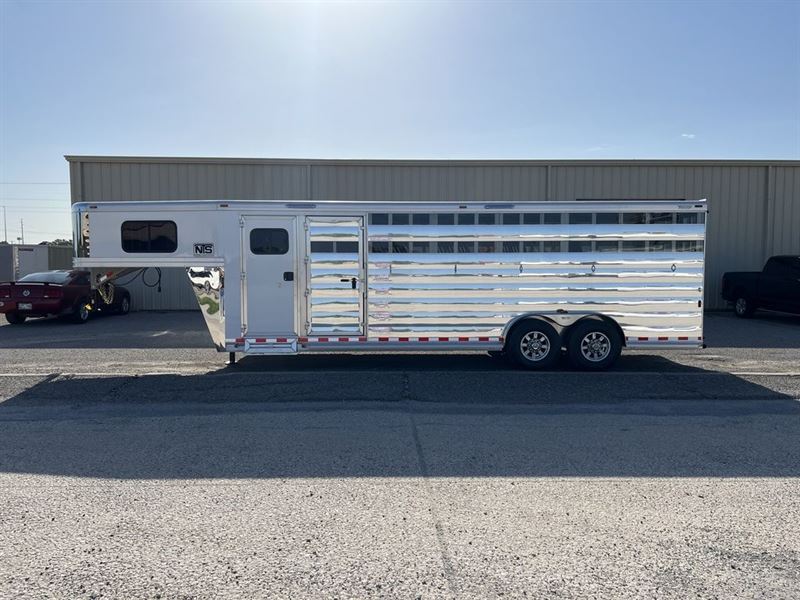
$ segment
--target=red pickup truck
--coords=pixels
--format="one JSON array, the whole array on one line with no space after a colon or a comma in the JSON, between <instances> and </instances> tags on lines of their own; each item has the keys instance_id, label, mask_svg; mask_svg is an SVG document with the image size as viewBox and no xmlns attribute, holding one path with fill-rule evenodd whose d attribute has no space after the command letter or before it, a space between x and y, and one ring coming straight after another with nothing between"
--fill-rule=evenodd
<instances>
[{"instance_id":1,"label":"red pickup truck","mask_svg":"<svg viewBox=\"0 0 800 600\"><path fill-rule=\"evenodd\" d=\"M0 282L0 313L5 313L6 320L11 324L23 324L28 317L67 316L77 323L85 323L94 311L126 314L130 309L130 293L122 287L115 287L111 304L106 303L97 291L91 289L88 271L68 270L70 271L52 271L27 275L15 282Z\"/></svg>"}]
</instances>

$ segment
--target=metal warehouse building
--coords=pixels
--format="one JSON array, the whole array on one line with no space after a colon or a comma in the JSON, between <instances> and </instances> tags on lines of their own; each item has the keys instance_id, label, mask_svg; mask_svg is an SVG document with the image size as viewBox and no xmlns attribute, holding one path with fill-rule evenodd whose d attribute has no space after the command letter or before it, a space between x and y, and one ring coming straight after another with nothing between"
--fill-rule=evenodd
<instances>
[{"instance_id":1,"label":"metal warehouse building","mask_svg":"<svg viewBox=\"0 0 800 600\"><path fill-rule=\"evenodd\" d=\"M610 200L676 200L708 198L710 211L707 235L706 308L723 308L719 287L722 273L731 270L758 270L771 254L800 254L800 161L680 160L318 160L66 156L70 166L71 202L179 200L207 199L222 200L300 200L496 202ZM131 286L134 308L165 310L198 308L183 269L164 269L161 294L137 282ZM147 273L148 283L153 283L154 275Z\"/></svg>"}]
</instances>

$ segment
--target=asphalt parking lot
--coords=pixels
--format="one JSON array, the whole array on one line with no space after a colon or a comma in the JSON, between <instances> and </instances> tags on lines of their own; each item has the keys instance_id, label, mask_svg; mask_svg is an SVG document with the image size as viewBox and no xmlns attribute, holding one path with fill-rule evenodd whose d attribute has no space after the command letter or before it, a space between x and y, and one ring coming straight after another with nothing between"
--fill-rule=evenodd
<instances>
[{"instance_id":1,"label":"asphalt parking lot","mask_svg":"<svg viewBox=\"0 0 800 600\"><path fill-rule=\"evenodd\" d=\"M42 320L0 330L0 597L210 598L214 597L583 598L798 598L800 584L800 318L766 314L748 322L715 312L706 317L707 350L626 352L612 372L593 374L562 370L539 374L513 370L489 356L463 354L379 356L343 355L245 358L232 368L211 347L199 313L140 313L96 319L83 326Z\"/></svg>"}]
</instances>

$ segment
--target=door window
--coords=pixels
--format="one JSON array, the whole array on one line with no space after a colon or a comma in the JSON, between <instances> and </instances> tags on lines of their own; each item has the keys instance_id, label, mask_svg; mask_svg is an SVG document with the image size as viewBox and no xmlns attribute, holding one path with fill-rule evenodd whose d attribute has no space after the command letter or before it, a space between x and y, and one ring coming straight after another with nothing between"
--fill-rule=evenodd
<instances>
[{"instance_id":1,"label":"door window","mask_svg":"<svg viewBox=\"0 0 800 600\"><path fill-rule=\"evenodd\" d=\"M260 255L280 255L287 254L289 250L289 240L288 231L284 229L272 228L255 228L250 231L250 249L253 254Z\"/></svg>"}]
</instances>

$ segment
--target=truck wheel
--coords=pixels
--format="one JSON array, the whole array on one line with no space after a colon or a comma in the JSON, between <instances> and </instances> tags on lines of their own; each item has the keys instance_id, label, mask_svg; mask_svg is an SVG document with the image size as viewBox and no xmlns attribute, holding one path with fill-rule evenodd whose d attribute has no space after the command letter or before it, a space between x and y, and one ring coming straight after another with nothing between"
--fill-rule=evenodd
<instances>
[{"instance_id":1,"label":"truck wheel","mask_svg":"<svg viewBox=\"0 0 800 600\"><path fill-rule=\"evenodd\" d=\"M751 318L755 310L755 306L748 298L743 295L738 295L735 300L734 305L734 311L737 317L744 318Z\"/></svg>"},{"instance_id":2,"label":"truck wheel","mask_svg":"<svg viewBox=\"0 0 800 600\"><path fill-rule=\"evenodd\" d=\"M575 368L583 370L601 370L609 368L619 357L622 347L622 342L619 332L610 324L601 320L592 319L577 322L570 330L567 351L570 362Z\"/></svg>"},{"instance_id":3,"label":"truck wheel","mask_svg":"<svg viewBox=\"0 0 800 600\"><path fill-rule=\"evenodd\" d=\"M121 315L125 315L129 313L130 309L130 298L128 295L124 295L121 300L117 312Z\"/></svg>"},{"instance_id":4,"label":"truck wheel","mask_svg":"<svg viewBox=\"0 0 800 600\"><path fill-rule=\"evenodd\" d=\"M535 319L525 321L514 327L507 342L506 351L516 364L524 368L539 370L550 368L559 360L561 352L561 341L559 335L553 327L544 321Z\"/></svg>"},{"instance_id":5,"label":"truck wheel","mask_svg":"<svg viewBox=\"0 0 800 600\"><path fill-rule=\"evenodd\" d=\"M75 310L72 315L73 322L80 324L86 323L89 320L90 312L89 302L85 300L81 300L78 304Z\"/></svg>"},{"instance_id":6,"label":"truck wheel","mask_svg":"<svg viewBox=\"0 0 800 600\"><path fill-rule=\"evenodd\" d=\"M9 324L17 325L22 324L26 321L26 316L14 311L5 314L5 318Z\"/></svg>"}]
</instances>

